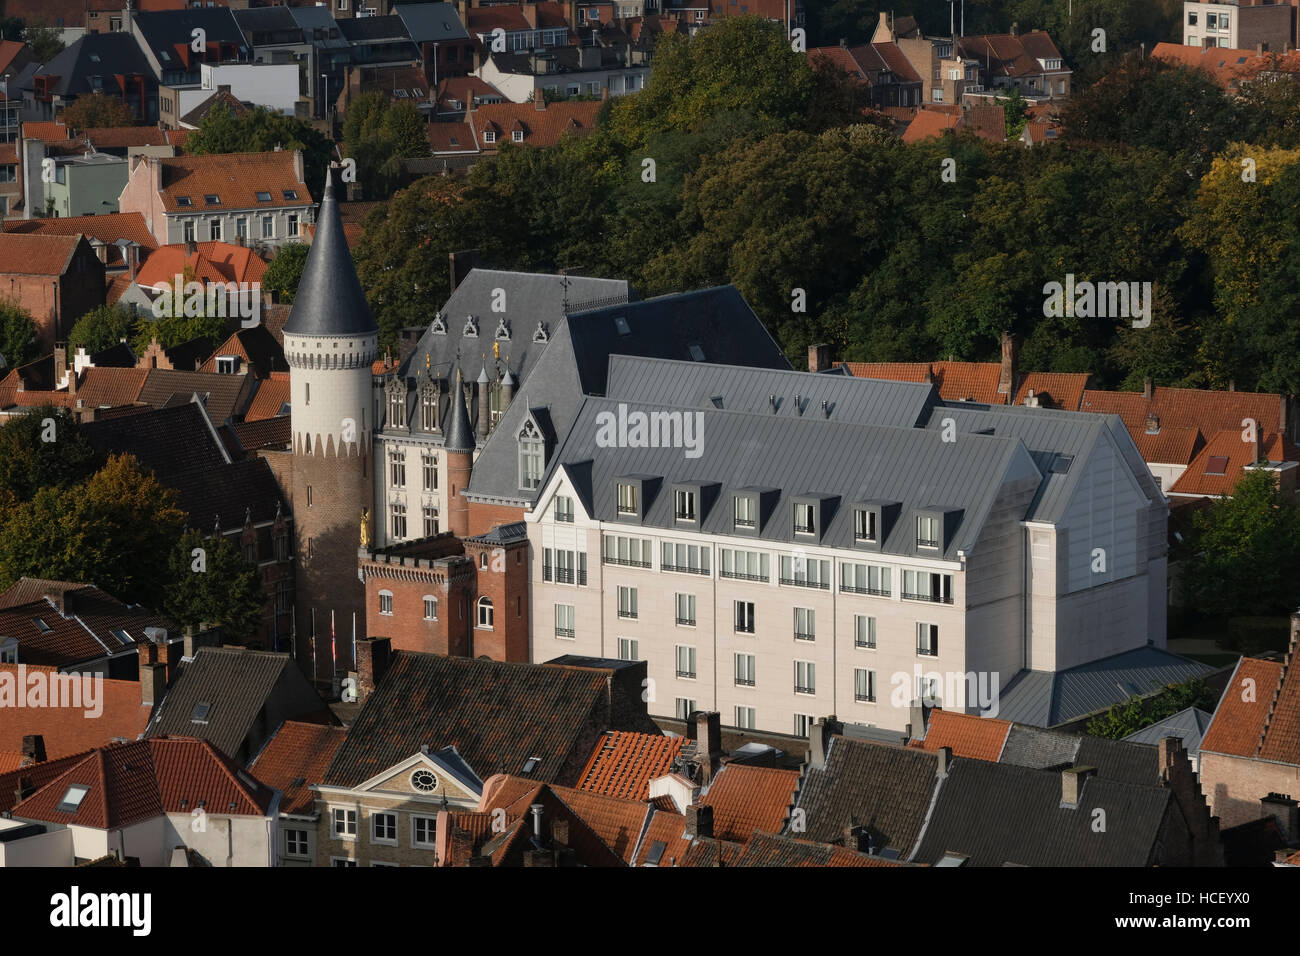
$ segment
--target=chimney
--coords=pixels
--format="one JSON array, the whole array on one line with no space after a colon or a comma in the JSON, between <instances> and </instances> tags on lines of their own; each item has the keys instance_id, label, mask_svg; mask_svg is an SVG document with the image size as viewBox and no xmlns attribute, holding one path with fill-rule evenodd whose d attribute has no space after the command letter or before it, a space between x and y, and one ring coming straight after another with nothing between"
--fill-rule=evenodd
<instances>
[{"instance_id":1,"label":"chimney","mask_svg":"<svg viewBox=\"0 0 1300 956\"><path fill-rule=\"evenodd\" d=\"M847 49L848 47L848 42L846 38L841 37L839 40L839 47Z\"/></svg>"},{"instance_id":2,"label":"chimney","mask_svg":"<svg viewBox=\"0 0 1300 956\"><path fill-rule=\"evenodd\" d=\"M1149 435L1156 435L1160 433L1160 423L1159 416L1153 411L1148 411L1145 423L1145 433Z\"/></svg>"},{"instance_id":3,"label":"chimney","mask_svg":"<svg viewBox=\"0 0 1300 956\"><path fill-rule=\"evenodd\" d=\"M862 848L862 838L863 830L856 816L851 816L843 831L843 846L856 852L861 852Z\"/></svg>"},{"instance_id":4,"label":"chimney","mask_svg":"<svg viewBox=\"0 0 1300 956\"><path fill-rule=\"evenodd\" d=\"M63 386L67 375L66 342L56 342L54 349L54 387L58 388Z\"/></svg>"},{"instance_id":5,"label":"chimney","mask_svg":"<svg viewBox=\"0 0 1300 956\"><path fill-rule=\"evenodd\" d=\"M533 102L536 111L546 111L546 106L544 92L542 88L537 88L534 92Z\"/></svg>"},{"instance_id":6,"label":"chimney","mask_svg":"<svg viewBox=\"0 0 1300 956\"><path fill-rule=\"evenodd\" d=\"M824 767L830 749L832 736L842 732L842 726L837 720L834 714L825 718L819 718L811 727L809 733L809 754L807 760L810 767Z\"/></svg>"},{"instance_id":7,"label":"chimney","mask_svg":"<svg viewBox=\"0 0 1300 956\"><path fill-rule=\"evenodd\" d=\"M685 831L684 836L689 839L700 837L713 838L713 807L708 805L692 804L686 808L685 819Z\"/></svg>"},{"instance_id":8,"label":"chimney","mask_svg":"<svg viewBox=\"0 0 1300 956\"><path fill-rule=\"evenodd\" d=\"M468 250L449 253L450 284L453 293L470 271L478 265L478 250Z\"/></svg>"},{"instance_id":9,"label":"chimney","mask_svg":"<svg viewBox=\"0 0 1300 956\"><path fill-rule=\"evenodd\" d=\"M1061 808L1076 809L1079 804L1086 780L1096 774L1096 769L1091 767L1071 767L1061 771L1062 791Z\"/></svg>"},{"instance_id":10,"label":"chimney","mask_svg":"<svg viewBox=\"0 0 1300 956\"><path fill-rule=\"evenodd\" d=\"M940 747L936 752L937 759L936 776L942 778L947 776L952 765L953 757L952 747Z\"/></svg>"},{"instance_id":11,"label":"chimney","mask_svg":"<svg viewBox=\"0 0 1300 956\"><path fill-rule=\"evenodd\" d=\"M47 756L43 735L39 734L23 735L22 740L22 758L21 765L25 767L34 764L46 762Z\"/></svg>"},{"instance_id":12,"label":"chimney","mask_svg":"<svg viewBox=\"0 0 1300 956\"><path fill-rule=\"evenodd\" d=\"M1144 378L1143 394L1143 398L1148 401L1152 398L1153 392L1153 385L1151 377Z\"/></svg>"},{"instance_id":13,"label":"chimney","mask_svg":"<svg viewBox=\"0 0 1300 956\"><path fill-rule=\"evenodd\" d=\"M933 384L933 373L932 366L927 362L923 378L924 384Z\"/></svg>"},{"instance_id":14,"label":"chimney","mask_svg":"<svg viewBox=\"0 0 1300 956\"><path fill-rule=\"evenodd\" d=\"M831 364L830 357L830 345L826 343L819 343L808 346L808 371L815 373L829 369Z\"/></svg>"},{"instance_id":15,"label":"chimney","mask_svg":"<svg viewBox=\"0 0 1300 956\"><path fill-rule=\"evenodd\" d=\"M566 819L555 819L552 824L552 842L557 847L567 847L569 844L569 821Z\"/></svg>"},{"instance_id":16,"label":"chimney","mask_svg":"<svg viewBox=\"0 0 1300 956\"><path fill-rule=\"evenodd\" d=\"M707 785L712 779L717 770L722 755L720 713L716 711L696 713L696 761L701 770L701 783Z\"/></svg>"},{"instance_id":17,"label":"chimney","mask_svg":"<svg viewBox=\"0 0 1300 956\"><path fill-rule=\"evenodd\" d=\"M20 802L35 792L36 788L30 777L23 776L18 779L18 786L14 789L15 802Z\"/></svg>"},{"instance_id":18,"label":"chimney","mask_svg":"<svg viewBox=\"0 0 1300 956\"><path fill-rule=\"evenodd\" d=\"M1014 389L1016 370L1016 345L1013 337L1009 331L1003 331L1001 338L1001 367L997 390L998 394L1008 396L1006 404L1010 404L1011 398L1014 394Z\"/></svg>"},{"instance_id":19,"label":"chimney","mask_svg":"<svg viewBox=\"0 0 1300 956\"><path fill-rule=\"evenodd\" d=\"M1230 392L1235 392L1235 378L1229 381L1227 390Z\"/></svg>"},{"instance_id":20,"label":"chimney","mask_svg":"<svg viewBox=\"0 0 1300 956\"><path fill-rule=\"evenodd\" d=\"M357 697L359 703L365 701L376 688L385 675L392 658L391 637L368 637L358 640L356 666L358 678Z\"/></svg>"},{"instance_id":21,"label":"chimney","mask_svg":"<svg viewBox=\"0 0 1300 956\"><path fill-rule=\"evenodd\" d=\"M533 818L533 832L534 844L539 848L543 847L542 828L542 816L545 808L543 804L537 803L529 805Z\"/></svg>"},{"instance_id":22,"label":"chimney","mask_svg":"<svg viewBox=\"0 0 1300 956\"><path fill-rule=\"evenodd\" d=\"M190 660L194 659L198 645L198 628L191 625L186 627L183 632L183 659Z\"/></svg>"},{"instance_id":23,"label":"chimney","mask_svg":"<svg viewBox=\"0 0 1300 956\"><path fill-rule=\"evenodd\" d=\"M1287 843L1293 845L1300 840L1300 804L1294 799L1282 794L1272 792L1260 799L1261 817L1275 817ZM24 748L26 748L26 742L28 738L24 738Z\"/></svg>"},{"instance_id":24,"label":"chimney","mask_svg":"<svg viewBox=\"0 0 1300 956\"><path fill-rule=\"evenodd\" d=\"M304 162L302 150L294 150L293 157L294 172L297 182L301 184L305 183L305 175Z\"/></svg>"},{"instance_id":25,"label":"chimney","mask_svg":"<svg viewBox=\"0 0 1300 956\"><path fill-rule=\"evenodd\" d=\"M185 248L185 253L187 258L190 256L195 255L197 251L197 242L193 239L189 239L184 242Z\"/></svg>"},{"instance_id":26,"label":"chimney","mask_svg":"<svg viewBox=\"0 0 1300 956\"><path fill-rule=\"evenodd\" d=\"M150 663L146 665L142 663L140 670L141 698L142 705L153 705L160 702L164 694L166 686L166 665L159 663Z\"/></svg>"},{"instance_id":27,"label":"chimney","mask_svg":"<svg viewBox=\"0 0 1300 956\"><path fill-rule=\"evenodd\" d=\"M892 26L889 21L889 15L884 11L880 11L876 33L879 34L882 27L887 33L887 37L877 42L893 42L895 39ZM872 40L875 41L874 35Z\"/></svg>"}]
</instances>

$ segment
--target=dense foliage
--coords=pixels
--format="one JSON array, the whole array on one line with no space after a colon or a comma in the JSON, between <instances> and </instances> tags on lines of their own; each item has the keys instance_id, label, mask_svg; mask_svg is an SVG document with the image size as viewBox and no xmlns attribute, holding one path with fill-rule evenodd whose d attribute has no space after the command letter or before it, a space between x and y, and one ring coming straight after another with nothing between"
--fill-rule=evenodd
<instances>
[{"instance_id":1,"label":"dense foliage","mask_svg":"<svg viewBox=\"0 0 1300 956\"><path fill-rule=\"evenodd\" d=\"M271 151L277 148L303 151L306 185L315 197L319 195L324 183L325 171L333 155L333 145L329 138L303 121L260 106L236 117L227 104L217 104L200 123L199 129L186 140L185 152L192 154L210 154Z\"/></svg>"}]
</instances>

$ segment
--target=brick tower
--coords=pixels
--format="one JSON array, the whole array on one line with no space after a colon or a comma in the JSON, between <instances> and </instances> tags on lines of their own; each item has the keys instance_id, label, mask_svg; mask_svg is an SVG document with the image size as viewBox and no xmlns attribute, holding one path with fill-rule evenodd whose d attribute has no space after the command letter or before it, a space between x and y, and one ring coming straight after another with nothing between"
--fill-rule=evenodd
<instances>
[{"instance_id":1,"label":"brick tower","mask_svg":"<svg viewBox=\"0 0 1300 956\"><path fill-rule=\"evenodd\" d=\"M283 329L285 355L290 366L293 444L292 493L298 564L296 593L297 659L305 671L325 681L352 668L353 613L358 640L367 636L364 591L356 570L363 509L373 508L373 473L370 459L373 422L368 420L372 385L372 365L377 356L378 329L365 300L346 241L329 172L312 243L289 319ZM334 659L331 648L331 611L335 621ZM314 626L315 656L310 650Z\"/></svg>"},{"instance_id":2,"label":"brick tower","mask_svg":"<svg viewBox=\"0 0 1300 956\"><path fill-rule=\"evenodd\" d=\"M469 535L469 502L463 495L470 482L475 444L474 432L470 424L461 374L458 368L451 396L450 420L445 434L444 445L447 460L449 528L458 538ZM487 411L481 411L480 415L485 416Z\"/></svg>"}]
</instances>

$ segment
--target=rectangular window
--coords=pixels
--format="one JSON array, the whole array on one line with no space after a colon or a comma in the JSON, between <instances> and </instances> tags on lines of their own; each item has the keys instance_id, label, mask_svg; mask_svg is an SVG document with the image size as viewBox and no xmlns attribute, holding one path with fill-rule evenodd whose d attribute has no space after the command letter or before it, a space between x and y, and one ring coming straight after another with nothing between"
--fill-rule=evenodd
<instances>
[{"instance_id":1,"label":"rectangular window","mask_svg":"<svg viewBox=\"0 0 1300 956\"><path fill-rule=\"evenodd\" d=\"M637 618L637 588L620 586L617 590L618 608L618 614L619 618L632 619Z\"/></svg>"},{"instance_id":2,"label":"rectangular window","mask_svg":"<svg viewBox=\"0 0 1300 956\"><path fill-rule=\"evenodd\" d=\"M859 702L874 702L876 698L875 693L875 671L859 668L854 670L854 688L855 700Z\"/></svg>"},{"instance_id":3,"label":"rectangular window","mask_svg":"<svg viewBox=\"0 0 1300 956\"><path fill-rule=\"evenodd\" d=\"M756 520L754 508L754 499L747 496L738 496L734 499L734 526L740 528L755 528Z\"/></svg>"},{"instance_id":4,"label":"rectangular window","mask_svg":"<svg viewBox=\"0 0 1300 956\"><path fill-rule=\"evenodd\" d=\"M337 838L355 837L357 831L356 827L357 821L357 810L341 809L332 809L332 834Z\"/></svg>"},{"instance_id":5,"label":"rectangular window","mask_svg":"<svg viewBox=\"0 0 1300 956\"><path fill-rule=\"evenodd\" d=\"M794 612L794 640L815 641L815 609L795 607Z\"/></svg>"},{"instance_id":6,"label":"rectangular window","mask_svg":"<svg viewBox=\"0 0 1300 956\"><path fill-rule=\"evenodd\" d=\"M436 490L437 486L437 472L436 457L432 454L426 453L421 456L422 468L422 479L423 489L425 492Z\"/></svg>"},{"instance_id":7,"label":"rectangular window","mask_svg":"<svg viewBox=\"0 0 1300 956\"><path fill-rule=\"evenodd\" d=\"M939 530L939 519L933 516L919 515L917 519L917 546L925 548L938 548L940 543Z\"/></svg>"},{"instance_id":8,"label":"rectangular window","mask_svg":"<svg viewBox=\"0 0 1300 956\"><path fill-rule=\"evenodd\" d=\"M633 567L650 568L652 559L651 540L647 539L615 535L605 535L603 539L603 558L605 563Z\"/></svg>"},{"instance_id":9,"label":"rectangular window","mask_svg":"<svg viewBox=\"0 0 1300 956\"><path fill-rule=\"evenodd\" d=\"M307 830L288 829L284 831L285 837L285 849L286 855L295 856L307 856L309 852Z\"/></svg>"},{"instance_id":10,"label":"rectangular window","mask_svg":"<svg viewBox=\"0 0 1300 956\"><path fill-rule=\"evenodd\" d=\"M423 531L424 537L431 537L439 534L439 520L437 508L433 506L422 506Z\"/></svg>"},{"instance_id":11,"label":"rectangular window","mask_svg":"<svg viewBox=\"0 0 1300 956\"><path fill-rule=\"evenodd\" d=\"M423 600L424 610L424 620L436 620L437 616L437 599L427 595Z\"/></svg>"},{"instance_id":12,"label":"rectangular window","mask_svg":"<svg viewBox=\"0 0 1300 956\"><path fill-rule=\"evenodd\" d=\"M222 241L222 220L213 218L210 222L210 237L212 241Z\"/></svg>"},{"instance_id":13,"label":"rectangular window","mask_svg":"<svg viewBox=\"0 0 1300 956\"><path fill-rule=\"evenodd\" d=\"M696 650L695 646L676 645L676 677L686 679L693 679L697 677L696 666Z\"/></svg>"},{"instance_id":14,"label":"rectangular window","mask_svg":"<svg viewBox=\"0 0 1300 956\"><path fill-rule=\"evenodd\" d=\"M875 542L877 538L876 520L877 516L875 511L859 509L855 511L854 530L855 541L864 542Z\"/></svg>"},{"instance_id":15,"label":"rectangular window","mask_svg":"<svg viewBox=\"0 0 1300 956\"><path fill-rule=\"evenodd\" d=\"M183 223L183 241L190 242L195 240L195 221L192 219L186 219Z\"/></svg>"},{"instance_id":16,"label":"rectangular window","mask_svg":"<svg viewBox=\"0 0 1300 956\"><path fill-rule=\"evenodd\" d=\"M274 238L274 218L271 216L264 216L262 219L262 238L267 239Z\"/></svg>"},{"instance_id":17,"label":"rectangular window","mask_svg":"<svg viewBox=\"0 0 1300 956\"><path fill-rule=\"evenodd\" d=\"M903 570L903 599L949 604L953 603L951 590L952 582L952 575L910 570Z\"/></svg>"},{"instance_id":18,"label":"rectangular window","mask_svg":"<svg viewBox=\"0 0 1300 956\"><path fill-rule=\"evenodd\" d=\"M617 510L619 514L632 515L638 514L637 501L637 487L631 484L619 483L618 488L618 495Z\"/></svg>"},{"instance_id":19,"label":"rectangular window","mask_svg":"<svg viewBox=\"0 0 1300 956\"><path fill-rule=\"evenodd\" d=\"M795 670L794 689L795 694L815 694L815 663L808 661L794 661Z\"/></svg>"},{"instance_id":20,"label":"rectangular window","mask_svg":"<svg viewBox=\"0 0 1300 956\"><path fill-rule=\"evenodd\" d=\"M573 523L574 519L574 505L573 500L570 496L557 495L555 499L555 520L558 522Z\"/></svg>"},{"instance_id":21,"label":"rectangular window","mask_svg":"<svg viewBox=\"0 0 1300 956\"><path fill-rule=\"evenodd\" d=\"M805 737L809 736L811 727L815 725L815 719L812 715L804 714L794 714L794 732L796 736Z\"/></svg>"},{"instance_id":22,"label":"rectangular window","mask_svg":"<svg viewBox=\"0 0 1300 956\"><path fill-rule=\"evenodd\" d=\"M743 633L754 633L755 627L755 607L754 602L734 601L734 610L735 631Z\"/></svg>"},{"instance_id":23,"label":"rectangular window","mask_svg":"<svg viewBox=\"0 0 1300 956\"><path fill-rule=\"evenodd\" d=\"M889 597L891 593L891 568L882 566L852 563L841 563L841 591L847 593L855 593Z\"/></svg>"},{"instance_id":24,"label":"rectangular window","mask_svg":"<svg viewBox=\"0 0 1300 956\"><path fill-rule=\"evenodd\" d=\"M236 236L241 239L247 240L248 236L248 219L241 217L236 220Z\"/></svg>"},{"instance_id":25,"label":"rectangular window","mask_svg":"<svg viewBox=\"0 0 1300 956\"><path fill-rule=\"evenodd\" d=\"M381 591L379 595L380 614L393 615L393 593L386 591Z\"/></svg>"},{"instance_id":26,"label":"rectangular window","mask_svg":"<svg viewBox=\"0 0 1300 956\"><path fill-rule=\"evenodd\" d=\"M397 843L397 816L393 813L371 813L372 827L372 842L387 843Z\"/></svg>"},{"instance_id":27,"label":"rectangular window","mask_svg":"<svg viewBox=\"0 0 1300 956\"><path fill-rule=\"evenodd\" d=\"M806 503L795 503L794 508L794 532L800 534L816 534L815 517L815 505Z\"/></svg>"},{"instance_id":28,"label":"rectangular window","mask_svg":"<svg viewBox=\"0 0 1300 956\"><path fill-rule=\"evenodd\" d=\"M696 495L692 490L675 490L675 519L679 521L696 521Z\"/></svg>"},{"instance_id":29,"label":"rectangular window","mask_svg":"<svg viewBox=\"0 0 1300 956\"><path fill-rule=\"evenodd\" d=\"M555 604L555 637L565 639L574 639L576 634L575 625L575 605Z\"/></svg>"},{"instance_id":30,"label":"rectangular window","mask_svg":"<svg viewBox=\"0 0 1300 956\"><path fill-rule=\"evenodd\" d=\"M691 545L682 543L662 542L662 553L661 570L673 572L704 574L710 574L709 546Z\"/></svg>"},{"instance_id":31,"label":"rectangular window","mask_svg":"<svg viewBox=\"0 0 1300 956\"><path fill-rule=\"evenodd\" d=\"M296 214L289 214L287 218L287 237L297 237L299 234L299 216Z\"/></svg>"},{"instance_id":32,"label":"rectangular window","mask_svg":"<svg viewBox=\"0 0 1300 956\"><path fill-rule=\"evenodd\" d=\"M696 596L692 594L678 593L675 595L676 617L676 625L681 626L696 626Z\"/></svg>"},{"instance_id":33,"label":"rectangular window","mask_svg":"<svg viewBox=\"0 0 1300 956\"><path fill-rule=\"evenodd\" d=\"M917 623L917 654L921 656L937 656L938 626L934 624L924 623Z\"/></svg>"},{"instance_id":34,"label":"rectangular window","mask_svg":"<svg viewBox=\"0 0 1300 956\"><path fill-rule=\"evenodd\" d=\"M756 681L755 674L755 655L738 653L735 656L735 683L739 686L755 686Z\"/></svg>"},{"instance_id":35,"label":"rectangular window","mask_svg":"<svg viewBox=\"0 0 1300 956\"><path fill-rule=\"evenodd\" d=\"M1188 20L1188 24L1195 27L1198 23L1198 15L1197 11L1189 11Z\"/></svg>"},{"instance_id":36,"label":"rectangular window","mask_svg":"<svg viewBox=\"0 0 1300 956\"><path fill-rule=\"evenodd\" d=\"M406 536L406 505L403 503L395 503L391 505L391 534L394 539L404 539Z\"/></svg>"},{"instance_id":37,"label":"rectangular window","mask_svg":"<svg viewBox=\"0 0 1300 956\"><path fill-rule=\"evenodd\" d=\"M639 643L636 639L624 638L618 638L618 659L626 661L632 661L639 660Z\"/></svg>"},{"instance_id":38,"label":"rectangular window","mask_svg":"<svg viewBox=\"0 0 1300 956\"><path fill-rule=\"evenodd\" d=\"M766 582L770 579L770 556L766 553L723 548L720 551L720 561L719 576L724 578Z\"/></svg>"},{"instance_id":39,"label":"rectangular window","mask_svg":"<svg viewBox=\"0 0 1300 956\"><path fill-rule=\"evenodd\" d=\"M432 848L436 841L436 818L425 816L412 816L412 846L418 848Z\"/></svg>"},{"instance_id":40,"label":"rectangular window","mask_svg":"<svg viewBox=\"0 0 1300 956\"><path fill-rule=\"evenodd\" d=\"M876 620L875 616L859 615L854 615L854 638L855 646L861 648L876 648Z\"/></svg>"},{"instance_id":41,"label":"rectangular window","mask_svg":"<svg viewBox=\"0 0 1300 956\"><path fill-rule=\"evenodd\" d=\"M388 455L390 468L390 482L393 487L400 488L405 487L405 455L403 450L390 450Z\"/></svg>"},{"instance_id":42,"label":"rectangular window","mask_svg":"<svg viewBox=\"0 0 1300 956\"><path fill-rule=\"evenodd\" d=\"M754 708L737 706L735 710L736 727L743 729L756 729L756 714Z\"/></svg>"},{"instance_id":43,"label":"rectangular window","mask_svg":"<svg viewBox=\"0 0 1300 956\"><path fill-rule=\"evenodd\" d=\"M828 589L830 585L830 560L814 559L783 555L780 559L780 584Z\"/></svg>"},{"instance_id":44,"label":"rectangular window","mask_svg":"<svg viewBox=\"0 0 1300 956\"><path fill-rule=\"evenodd\" d=\"M696 701L692 699L676 698L676 717L680 720L688 720L693 713L697 710Z\"/></svg>"}]
</instances>

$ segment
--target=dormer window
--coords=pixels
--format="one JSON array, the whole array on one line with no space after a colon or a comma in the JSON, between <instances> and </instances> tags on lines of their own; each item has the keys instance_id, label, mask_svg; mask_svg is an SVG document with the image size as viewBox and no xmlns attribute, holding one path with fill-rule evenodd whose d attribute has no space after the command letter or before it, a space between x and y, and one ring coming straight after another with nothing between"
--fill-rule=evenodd
<instances>
[{"instance_id":1,"label":"dormer window","mask_svg":"<svg viewBox=\"0 0 1300 956\"><path fill-rule=\"evenodd\" d=\"M854 542L864 542L873 543L878 540L878 514L874 511L863 509L856 509L854 513Z\"/></svg>"},{"instance_id":2,"label":"dormer window","mask_svg":"<svg viewBox=\"0 0 1300 956\"><path fill-rule=\"evenodd\" d=\"M400 428L405 426L405 395L400 383L395 380L389 388L388 401L389 406L388 415L388 424L390 428Z\"/></svg>"},{"instance_id":3,"label":"dormer window","mask_svg":"<svg viewBox=\"0 0 1300 956\"><path fill-rule=\"evenodd\" d=\"M439 391L433 382L426 382L421 391L421 429L428 431L435 430L438 426L437 412Z\"/></svg>"},{"instance_id":4,"label":"dormer window","mask_svg":"<svg viewBox=\"0 0 1300 956\"><path fill-rule=\"evenodd\" d=\"M530 418L525 423L518 436L519 450L519 480L521 489L534 490L539 487L544 469L544 440L534 421Z\"/></svg>"},{"instance_id":5,"label":"dormer window","mask_svg":"<svg viewBox=\"0 0 1300 956\"><path fill-rule=\"evenodd\" d=\"M485 144L494 144L496 140L496 131L488 130L483 133Z\"/></svg>"},{"instance_id":6,"label":"dormer window","mask_svg":"<svg viewBox=\"0 0 1300 956\"><path fill-rule=\"evenodd\" d=\"M677 489L674 495L674 520L692 522L696 521L697 515L696 507L697 497L695 490Z\"/></svg>"},{"instance_id":7,"label":"dormer window","mask_svg":"<svg viewBox=\"0 0 1300 956\"><path fill-rule=\"evenodd\" d=\"M638 515L638 490L636 485L628 483L618 483L618 491L617 510L619 515Z\"/></svg>"},{"instance_id":8,"label":"dormer window","mask_svg":"<svg viewBox=\"0 0 1300 956\"><path fill-rule=\"evenodd\" d=\"M938 516L926 515L919 515L917 519L917 547L937 549L940 544L940 522Z\"/></svg>"},{"instance_id":9,"label":"dormer window","mask_svg":"<svg viewBox=\"0 0 1300 956\"><path fill-rule=\"evenodd\" d=\"M512 141L516 143L522 143L524 140L524 134L522 130L514 130L512 133Z\"/></svg>"},{"instance_id":10,"label":"dormer window","mask_svg":"<svg viewBox=\"0 0 1300 956\"><path fill-rule=\"evenodd\" d=\"M816 534L816 508L813 503L794 503L794 530L796 534Z\"/></svg>"},{"instance_id":11,"label":"dormer window","mask_svg":"<svg viewBox=\"0 0 1300 956\"><path fill-rule=\"evenodd\" d=\"M735 496L734 501L734 525L738 528L753 529L756 525L756 503L754 498L747 496Z\"/></svg>"}]
</instances>

